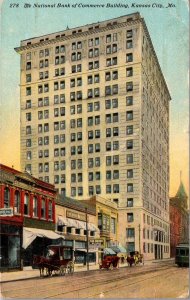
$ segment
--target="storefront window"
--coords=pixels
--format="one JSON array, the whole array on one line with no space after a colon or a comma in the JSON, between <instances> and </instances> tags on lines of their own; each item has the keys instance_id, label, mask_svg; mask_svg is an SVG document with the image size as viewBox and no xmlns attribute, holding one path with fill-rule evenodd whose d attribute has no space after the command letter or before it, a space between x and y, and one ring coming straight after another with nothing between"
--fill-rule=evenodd
<instances>
[{"instance_id":1,"label":"storefront window","mask_svg":"<svg viewBox=\"0 0 190 300\"><path fill-rule=\"evenodd\" d=\"M4 208L6 208L10 207L10 190L7 186L4 191Z\"/></svg>"},{"instance_id":2,"label":"storefront window","mask_svg":"<svg viewBox=\"0 0 190 300\"><path fill-rule=\"evenodd\" d=\"M20 192L19 191L15 191L15 197L14 201L15 199L14 204L14 211L16 214L20 214L21 210L20 212Z\"/></svg>"},{"instance_id":3,"label":"storefront window","mask_svg":"<svg viewBox=\"0 0 190 300\"><path fill-rule=\"evenodd\" d=\"M20 259L21 239L21 228L22 227L3 224L1 224L1 228L0 232L3 233L7 232L5 233L7 234L1 234L0 237L0 246L1 244L0 251L0 269L7 269L20 268Z\"/></svg>"}]
</instances>

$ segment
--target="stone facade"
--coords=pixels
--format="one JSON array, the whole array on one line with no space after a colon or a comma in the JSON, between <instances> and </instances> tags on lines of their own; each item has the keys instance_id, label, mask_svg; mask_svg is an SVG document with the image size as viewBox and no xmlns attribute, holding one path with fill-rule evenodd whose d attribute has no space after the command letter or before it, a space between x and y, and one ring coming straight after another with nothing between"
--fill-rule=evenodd
<instances>
[{"instance_id":1,"label":"stone facade","mask_svg":"<svg viewBox=\"0 0 190 300\"><path fill-rule=\"evenodd\" d=\"M21 56L21 158L22 170L26 169L36 176L48 182L53 182L61 194L81 200L96 194L104 198L108 198L117 203L119 211L120 242L130 250L141 250L147 258L160 258L169 256L169 109L170 95L155 52L144 20L138 12L130 15L79 27L22 41L20 47L15 49ZM146 225L143 221L144 216L153 221Z\"/></svg>"}]
</instances>

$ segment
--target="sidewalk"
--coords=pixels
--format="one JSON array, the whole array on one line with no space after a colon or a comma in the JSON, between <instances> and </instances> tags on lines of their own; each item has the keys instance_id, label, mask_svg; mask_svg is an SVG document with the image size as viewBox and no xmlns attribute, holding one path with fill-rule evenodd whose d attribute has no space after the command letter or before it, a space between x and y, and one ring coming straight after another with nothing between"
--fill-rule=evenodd
<instances>
[{"instance_id":1,"label":"sidewalk","mask_svg":"<svg viewBox=\"0 0 190 300\"><path fill-rule=\"evenodd\" d=\"M7 272L0 273L0 283L14 281L20 280L22 279L39 278L40 274L39 270L37 269L32 269L32 267L28 267L21 271L17 271ZM81 265L75 265L75 273L78 272L82 272L87 271L87 266ZM96 270L100 269L99 268L99 264L90 264L89 267L89 271ZM120 264L120 267L125 267L129 265L126 263L123 264Z\"/></svg>"},{"instance_id":2,"label":"sidewalk","mask_svg":"<svg viewBox=\"0 0 190 300\"><path fill-rule=\"evenodd\" d=\"M23 279L38 278L39 278L40 274L38 269L32 269L32 267L28 267L21 271L17 271L7 272L0 273L0 282L7 282L19 280ZM153 263L158 263L171 262L175 260L171 258L167 259L159 260L151 260L145 261L144 265L149 265ZM82 272L87 271L87 266L81 265L77 265L76 263L75 268L75 272ZM90 263L89 268L90 271L99 269L99 264L91 264ZM119 267L128 267L128 264L126 263L120 264Z\"/></svg>"}]
</instances>

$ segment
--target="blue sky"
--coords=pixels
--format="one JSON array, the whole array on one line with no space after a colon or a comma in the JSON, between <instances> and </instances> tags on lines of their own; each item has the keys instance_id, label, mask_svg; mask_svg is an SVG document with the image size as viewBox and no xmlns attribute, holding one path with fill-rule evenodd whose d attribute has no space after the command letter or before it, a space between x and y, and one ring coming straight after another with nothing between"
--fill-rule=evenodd
<instances>
[{"instance_id":1,"label":"blue sky","mask_svg":"<svg viewBox=\"0 0 190 300\"><path fill-rule=\"evenodd\" d=\"M167 8L167 1L143 1L129 0L123 1L91 0L87 1L81 0L69 0L42 1L30 0L26 1L20 0L13 3L19 3L19 7L15 8L9 6L13 1L8 0L4 1L0 0L1 8L1 66L0 81L1 85L0 96L0 135L1 143L0 158L1 162L10 166L14 165L15 168L20 169L19 136L20 108L19 103L20 57L13 49L20 45L21 40L49 33L66 29L67 25L70 28L112 18L139 11L145 19L150 35L172 98L170 105L170 150L171 172L170 176L171 180L171 195L175 194L177 190L179 182L180 170L182 170L182 176L186 189L189 189L188 166L189 113L189 92L188 81L189 49L188 43L189 29L189 14L188 1L184 0L169 1L176 6L172 8ZM123 4L128 5L128 8L72 8L33 8L33 3L44 4L76 4ZM140 4L146 4L152 6L149 8L131 8L131 3ZM158 4L162 3L164 8L152 7L153 3ZM31 8L24 8L25 3L31 4Z\"/></svg>"}]
</instances>

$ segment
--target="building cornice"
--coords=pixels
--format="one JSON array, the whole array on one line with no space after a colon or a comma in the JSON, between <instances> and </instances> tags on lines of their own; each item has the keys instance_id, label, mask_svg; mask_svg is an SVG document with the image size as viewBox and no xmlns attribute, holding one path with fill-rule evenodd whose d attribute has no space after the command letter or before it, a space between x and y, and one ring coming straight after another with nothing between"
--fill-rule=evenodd
<instances>
[{"instance_id":1,"label":"building cornice","mask_svg":"<svg viewBox=\"0 0 190 300\"><path fill-rule=\"evenodd\" d=\"M136 24L140 22L140 19L137 19L126 22L122 22L114 25L111 25L95 29L73 34L66 36L43 41L44 42L39 42L27 45L14 48L14 49L17 53L22 54L23 51L32 49L36 48L41 47L52 44L55 44L59 42L64 42L68 40L72 40L74 38L81 38L85 37L90 36L93 34L99 33L106 32L109 30L111 30L128 26ZM40 38L40 37L41 36L37 37Z\"/></svg>"}]
</instances>

